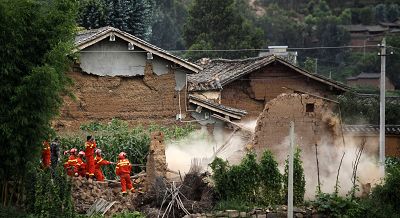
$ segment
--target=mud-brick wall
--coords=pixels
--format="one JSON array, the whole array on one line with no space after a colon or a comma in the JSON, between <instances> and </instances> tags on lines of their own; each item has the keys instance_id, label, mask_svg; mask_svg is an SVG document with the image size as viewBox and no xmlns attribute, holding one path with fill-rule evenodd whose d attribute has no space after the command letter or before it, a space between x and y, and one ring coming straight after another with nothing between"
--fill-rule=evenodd
<instances>
[{"instance_id":1,"label":"mud-brick wall","mask_svg":"<svg viewBox=\"0 0 400 218\"><path fill-rule=\"evenodd\" d=\"M179 111L178 92L175 91L175 75L173 70L164 75L157 75L152 72L152 66L147 63L144 76L123 77L99 76L78 71L68 73L68 76L73 80L74 84L72 89L75 99L69 97L65 97L60 117L54 122L54 126L61 131L65 130L72 131L77 130L81 124L94 121L107 122L114 118L125 120L134 125L155 123L165 125L174 124L176 115ZM184 91L181 91L181 106L183 110L185 104Z\"/></svg>"},{"instance_id":2,"label":"mud-brick wall","mask_svg":"<svg viewBox=\"0 0 400 218\"><path fill-rule=\"evenodd\" d=\"M275 98L282 93L294 93L292 89L326 97L338 94L338 92L327 85L318 81L313 80L280 63L276 63L267 66L261 69L243 77L225 86L221 94L222 104L233 107L243 109L249 112L249 116L257 117L259 113L261 113L264 108L264 104ZM290 88L289 90L282 87Z\"/></svg>"},{"instance_id":3,"label":"mud-brick wall","mask_svg":"<svg viewBox=\"0 0 400 218\"><path fill-rule=\"evenodd\" d=\"M296 139L296 144L300 146L303 150L312 149L316 143L324 143L333 145L337 139L339 134L339 121L331 112L332 105L325 101L307 95L291 94L283 94L267 103L265 109L258 119L253 142L256 150L261 152L266 148L271 149L273 153L277 154L287 150L289 143L289 123L294 120ZM315 106L313 112L307 112L307 104Z\"/></svg>"}]
</instances>

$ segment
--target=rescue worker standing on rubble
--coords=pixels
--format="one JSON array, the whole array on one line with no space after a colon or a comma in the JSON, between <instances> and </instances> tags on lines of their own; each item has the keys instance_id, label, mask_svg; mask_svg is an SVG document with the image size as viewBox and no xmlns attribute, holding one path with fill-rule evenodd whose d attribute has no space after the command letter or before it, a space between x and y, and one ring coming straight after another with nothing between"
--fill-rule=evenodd
<instances>
[{"instance_id":1,"label":"rescue worker standing on rubble","mask_svg":"<svg viewBox=\"0 0 400 218\"><path fill-rule=\"evenodd\" d=\"M47 140L42 143L43 148L42 146L42 164L43 168L47 168L50 167L51 162L50 161L50 154L51 156L50 149L50 145L49 140L48 142Z\"/></svg>"},{"instance_id":2,"label":"rescue worker standing on rubble","mask_svg":"<svg viewBox=\"0 0 400 218\"><path fill-rule=\"evenodd\" d=\"M128 159L126 158L126 154L125 152L121 152L118 157L119 160L118 161L116 165L116 173L120 178L120 180L122 192L123 195L127 193L126 190L127 187L133 194L134 190L130 177L131 169L132 171L132 166Z\"/></svg>"},{"instance_id":3,"label":"rescue worker standing on rubble","mask_svg":"<svg viewBox=\"0 0 400 218\"><path fill-rule=\"evenodd\" d=\"M95 160L95 177L97 181L104 181L105 178L102 172L101 166L106 165L114 164L114 163L103 159L102 156L102 151L100 149L96 149L95 152L96 155Z\"/></svg>"},{"instance_id":4,"label":"rescue worker standing on rubble","mask_svg":"<svg viewBox=\"0 0 400 218\"><path fill-rule=\"evenodd\" d=\"M76 148L72 148L69 153L70 153L70 155L68 159L64 164L64 168L66 169L68 177L69 176L76 176L78 175L77 170L78 160L77 155L78 153Z\"/></svg>"},{"instance_id":5,"label":"rescue worker standing on rubble","mask_svg":"<svg viewBox=\"0 0 400 218\"><path fill-rule=\"evenodd\" d=\"M94 152L96 148L96 142L95 140L91 135L87 136L87 140L85 144L86 165L87 167L86 172L86 176L90 178L93 178L94 176L95 169Z\"/></svg>"},{"instance_id":6,"label":"rescue worker standing on rubble","mask_svg":"<svg viewBox=\"0 0 400 218\"><path fill-rule=\"evenodd\" d=\"M77 164L77 170L78 176L85 177L86 173L86 164L83 160L83 159L85 156L85 152L81 151L78 153Z\"/></svg>"}]
</instances>

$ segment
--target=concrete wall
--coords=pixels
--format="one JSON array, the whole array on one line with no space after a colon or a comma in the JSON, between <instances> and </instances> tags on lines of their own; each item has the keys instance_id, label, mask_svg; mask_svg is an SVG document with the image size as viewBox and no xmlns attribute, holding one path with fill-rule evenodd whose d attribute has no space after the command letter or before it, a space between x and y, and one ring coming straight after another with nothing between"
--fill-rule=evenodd
<instances>
[{"instance_id":1,"label":"concrete wall","mask_svg":"<svg viewBox=\"0 0 400 218\"><path fill-rule=\"evenodd\" d=\"M151 62L148 62L144 71L143 76L125 77L100 76L78 71L70 72L67 75L75 82L72 91L76 98L75 100L65 97L60 117L54 121L54 126L61 131L76 131L82 123L93 122L91 121L108 122L113 118L117 118L128 121L131 125L156 123L166 125L172 124L176 122L176 116L179 112L179 107L176 77L178 76L179 86L182 86L184 80L182 75L176 76L174 69L162 75L157 75L153 72ZM180 91L181 99L181 110L185 113L185 91ZM74 69L80 69L75 67Z\"/></svg>"},{"instance_id":2,"label":"concrete wall","mask_svg":"<svg viewBox=\"0 0 400 218\"><path fill-rule=\"evenodd\" d=\"M263 111L265 103L266 103L275 98L282 93L293 93L293 90L285 89L283 87L291 88L297 90L306 92L325 97L331 97L338 93L330 90L330 86L310 79L307 77L302 75L290 68L278 63L277 64L266 66L266 67L241 78L229 84L224 86L221 94L222 104L236 108L243 109L250 113L245 117L256 117Z\"/></svg>"}]
</instances>

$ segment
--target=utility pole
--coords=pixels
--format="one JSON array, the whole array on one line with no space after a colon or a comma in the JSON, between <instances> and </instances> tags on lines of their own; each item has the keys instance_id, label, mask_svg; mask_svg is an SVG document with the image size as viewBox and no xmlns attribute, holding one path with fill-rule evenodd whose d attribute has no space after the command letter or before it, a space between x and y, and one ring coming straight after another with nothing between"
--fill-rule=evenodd
<instances>
[{"instance_id":1,"label":"utility pole","mask_svg":"<svg viewBox=\"0 0 400 218\"><path fill-rule=\"evenodd\" d=\"M290 134L289 132L290 137L289 156L289 164L288 183L288 204L287 217L289 218L293 218L293 174L294 172L293 168L294 150L294 137L295 139L294 132L294 123L292 120L290 123Z\"/></svg>"},{"instance_id":2,"label":"utility pole","mask_svg":"<svg viewBox=\"0 0 400 218\"><path fill-rule=\"evenodd\" d=\"M386 40L384 37L380 46L381 50L379 54L381 58L381 67L380 88L380 125L379 146L379 158L382 175L384 175L385 171L385 118L385 89L386 75L385 77L386 71Z\"/></svg>"}]
</instances>

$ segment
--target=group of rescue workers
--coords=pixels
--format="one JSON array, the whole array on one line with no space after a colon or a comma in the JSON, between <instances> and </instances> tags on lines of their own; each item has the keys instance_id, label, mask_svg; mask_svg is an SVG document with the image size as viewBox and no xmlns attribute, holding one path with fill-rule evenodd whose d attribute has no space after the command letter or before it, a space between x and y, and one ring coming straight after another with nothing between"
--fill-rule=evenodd
<instances>
[{"instance_id":1,"label":"group of rescue workers","mask_svg":"<svg viewBox=\"0 0 400 218\"><path fill-rule=\"evenodd\" d=\"M87 139L85 143L85 151L78 151L76 147L64 152L64 155L69 155L68 160L64 164L64 168L66 171L68 176L75 177L85 177L89 179L95 179L98 181L104 181L105 178L102 171L101 167L107 165L116 165L115 170L120 179L122 194L127 194L127 189L133 192L135 191L130 177L132 166L125 152L121 152L118 156L118 160L117 163L111 162L103 159L101 150L97 148L96 140L91 136L87 136ZM42 159L42 165L46 168L51 166L53 169L57 164L58 160L59 144L58 138L50 144L48 141L43 142ZM57 161L52 160L56 157ZM86 159L86 162L83 160Z\"/></svg>"}]
</instances>

